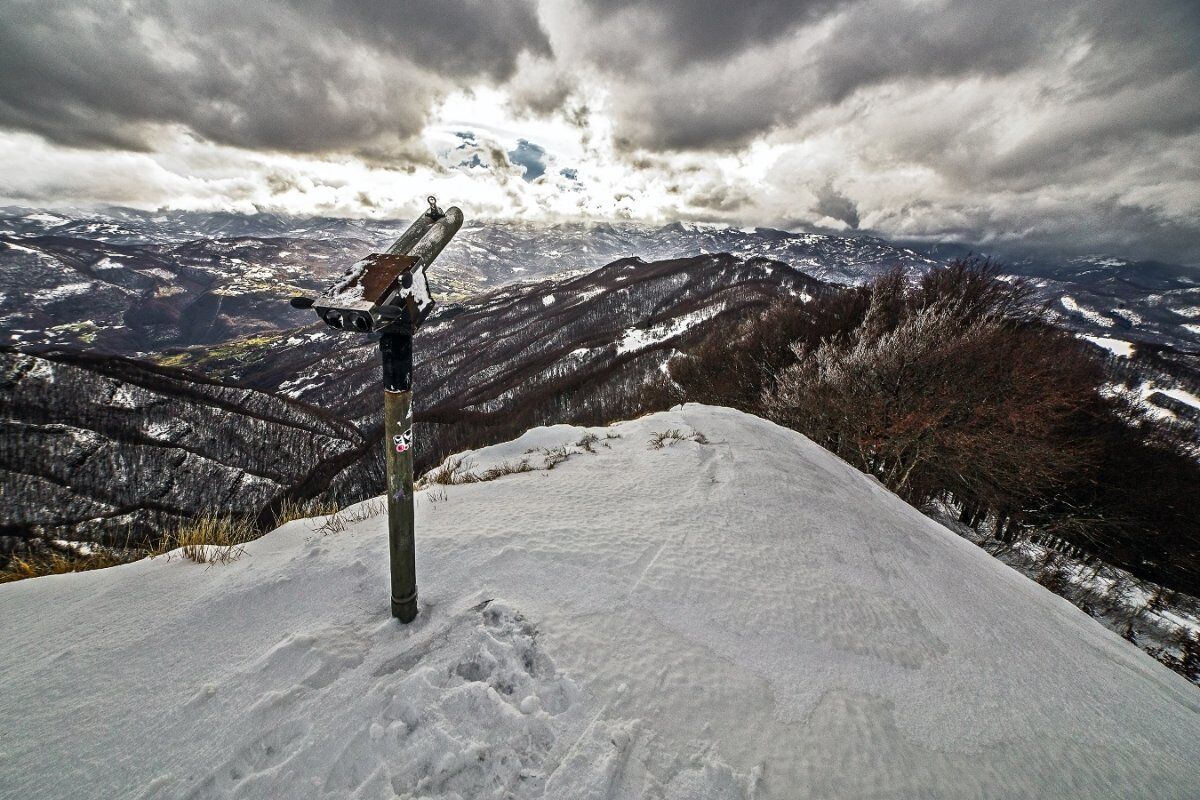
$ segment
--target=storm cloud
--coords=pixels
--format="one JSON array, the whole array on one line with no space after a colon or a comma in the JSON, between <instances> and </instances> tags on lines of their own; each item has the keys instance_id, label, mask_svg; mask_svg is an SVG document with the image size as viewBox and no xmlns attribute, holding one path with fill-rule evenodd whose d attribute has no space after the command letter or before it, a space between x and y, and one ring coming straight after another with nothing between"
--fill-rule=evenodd
<instances>
[{"instance_id":1,"label":"storm cloud","mask_svg":"<svg viewBox=\"0 0 1200 800\"><path fill-rule=\"evenodd\" d=\"M511 76L522 51L548 52L549 45L528 3L510 3L502 15L489 14L490 3L479 0L419 0L397 4L386 0L291 0L281 5L230 0L149 2L90 0L60 4L14 0L0 9L0 126L34 132L60 144L151 149L162 126L179 125L210 141L256 149L307 152L397 153L425 125L431 106L454 86L495 83Z\"/></svg>"},{"instance_id":2,"label":"storm cloud","mask_svg":"<svg viewBox=\"0 0 1200 800\"><path fill-rule=\"evenodd\" d=\"M561 49L591 63L621 85L617 105L624 131L633 146L682 149L737 146L774 126L786 126L879 86L903 95L938 83L975 81L995 89L1008 78L1048 102L1075 103L1136 87L1145 89L1182 76L1189 89L1200 89L1200 17L1190 0L1170 0L1131 4L1114 0L1081 0L1048 4L1037 1L919 3L857 0L834 3L750 3L744 24L741 4L723 4L707 13L666 14L675 7L594 1L593 17L603 36L585 26L562 24L553 29ZM745 37L746 25L756 20L769 20L770 35ZM989 95L991 110L1001 115L1011 100L1001 92ZM1188 103L1185 127L1194 131L1197 102ZM664 26L684 37L661 41ZM720 37L726 46L716 51L704 43ZM661 27L646 20L670 20ZM1178 113L1164 105L1161 113ZM686 15L690 24L675 24Z\"/></svg>"},{"instance_id":3,"label":"storm cloud","mask_svg":"<svg viewBox=\"0 0 1200 800\"><path fill-rule=\"evenodd\" d=\"M0 7L0 143L32 155L8 174L2 198L69 203L113 197L113 176L137 162L147 203L166 202L184 186L191 204L309 202L340 168L377 185L328 199L324 208L353 212L359 195L363 213L386 212L390 170L407 169L415 181L443 182L497 216L727 220L730 224L831 225L888 236L1034 244L1200 264L1200 21L1194 0L1061 0L799 0L518 0L501 4L478 0L290 0L272 5L230 0L72 0L56 3L11 0ZM452 131L468 128L484 136L467 155ZM87 167L98 178L59 174L58 162ZM279 174L308 176L284 186ZM136 197L136 187L121 187L120 198ZM250 171L231 176L221 162Z\"/></svg>"},{"instance_id":4,"label":"storm cloud","mask_svg":"<svg viewBox=\"0 0 1200 800\"><path fill-rule=\"evenodd\" d=\"M829 183L817 190L817 202L813 209L817 215L830 218L841 222L851 229L859 228L860 219L856 203L842 194Z\"/></svg>"}]
</instances>

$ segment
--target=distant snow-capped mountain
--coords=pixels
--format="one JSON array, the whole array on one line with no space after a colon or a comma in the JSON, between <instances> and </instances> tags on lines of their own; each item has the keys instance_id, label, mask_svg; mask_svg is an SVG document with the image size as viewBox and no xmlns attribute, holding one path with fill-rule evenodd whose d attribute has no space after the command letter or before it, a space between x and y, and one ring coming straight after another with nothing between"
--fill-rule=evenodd
<instances>
[{"instance_id":1,"label":"distant snow-capped mountain","mask_svg":"<svg viewBox=\"0 0 1200 800\"><path fill-rule=\"evenodd\" d=\"M128 354L196 344L215 344L288 327L287 309L278 302L292 293L314 292L365 252L384 249L405 225L405 221L190 212L153 213L124 209L85 214L11 208L0 210L0 331L17 343L81 344ZM743 258L771 258L822 281L858 284L894 265L918 274L970 250L963 246L898 245L881 239L677 223L661 226L626 223L469 222L430 272L434 290L445 303L506 285L593 270L620 258L639 257L648 261L727 253ZM1082 333L1200 352L1200 270L1154 262L1131 262L1102 255L1056 259L1015 257L1004 265L1009 274L1030 279L1064 325Z\"/></svg>"}]
</instances>

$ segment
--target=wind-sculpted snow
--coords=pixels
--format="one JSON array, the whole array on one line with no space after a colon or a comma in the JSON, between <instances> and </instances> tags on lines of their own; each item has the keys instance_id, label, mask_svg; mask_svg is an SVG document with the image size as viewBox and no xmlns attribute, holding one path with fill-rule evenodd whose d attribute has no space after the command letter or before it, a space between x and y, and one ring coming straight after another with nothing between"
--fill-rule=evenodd
<instances>
[{"instance_id":1,"label":"wind-sculpted snow","mask_svg":"<svg viewBox=\"0 0 1200 800\"><path fill-rule=\"evenodd\" d=\"M421 610L414 625L402 626L388 617L386 527L384 517L294 521L254 543L231 565L206 568L178 558L0 585L3 691L0 695L0 785L13 797L611 798L984 797L1191 798L1200 782L1200 691L1067 603L926 517L799 434L731 410L692 405L601 429L554 426L463 456L460 468L477 472L523 459L534 469L480 482L435 486L417 493L417 539Z\"/></svg>"}]
</instances>

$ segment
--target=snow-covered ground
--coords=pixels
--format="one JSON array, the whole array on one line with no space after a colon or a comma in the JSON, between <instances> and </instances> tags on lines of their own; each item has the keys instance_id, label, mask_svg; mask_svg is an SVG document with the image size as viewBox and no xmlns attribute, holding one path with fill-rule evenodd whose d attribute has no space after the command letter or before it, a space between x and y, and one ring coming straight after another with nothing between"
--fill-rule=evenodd
<instances>
[{"instance_id":1,"label":"snow-covered ground","mask_svg":"<svg viewBox=\"0 0 1200 800\"><path fill-rule=\"evenodd\" d=\"M714 317L723 310L725 304L718 302L706 307L645 328L631 327L625 330L622 340L617 343L617 353L636 352L652 345L680 335L693 327Z\"/></svg>"},{"instance_id":2,"label":"snow-covered ground","mask_svg":"<svg viewBox=\"0 0 1200 800\"><path fill-rule=\"evenodd\" d=\"M386 526L380 515L321 527L323 520L295 521L255 542L231 565L204 567L178 557L0 586L0 796L17 798L334 797L760 798L969 797L1195 798L1200 779L1200 691L1072 606L900 501L876 483L792 431L734 411L692 405L603 429L546 427L468 456L475 470L526 459L537 469L481 483L431 487L417 496L421 615L407 628L388 618ZM651 436L672 429L684 437L652 450Z\"/></svg>"},{"instance_id":3,"label":"snow-covered ground","mask_svg":"<svg viewBox=\"0 0 1200 800\"><path fill-rule=\"evenodd\" d=\"M1109 351L1119 357L1129 358L1133 355L1135 347L1132 343L1122 340L1107 337L1103 337L1084 335L1083 338Z\"/></svg>"},{"instance_id":4,"label":"snow-covered ground","mask_svg":"<svg viewBox=\"0 0 1200 800\"><path fill-rule=\"evenodd\" d=\"M1068 295L1065 295L1060 298L1061 305L1070 313L1080 316L1097 325L1105 327L1112 327L1113 323L1111 319L1098 311L1082 305L1072 297Z\"/></svg>"},{"instance_id":5,"label":"snow-covered ground","mask_svg":"<svg viewBox=\"0 0 1200 800\"><path fill-rule=\"evenodd\" d=\"M1150 402L1152 395L1159 393L1185 404L1200 409L1200 396L1181 388L1157 385L1154 381L1146 380L1134 387L1130 387L1123 384L1115 383L1106 384L1101 391L1106 395L1121 395L1134 402L1138 403L1143 411L1152 418L1168 421L1175 421L1180 417L1173 411Z\"/></svg>"}]
</instances>

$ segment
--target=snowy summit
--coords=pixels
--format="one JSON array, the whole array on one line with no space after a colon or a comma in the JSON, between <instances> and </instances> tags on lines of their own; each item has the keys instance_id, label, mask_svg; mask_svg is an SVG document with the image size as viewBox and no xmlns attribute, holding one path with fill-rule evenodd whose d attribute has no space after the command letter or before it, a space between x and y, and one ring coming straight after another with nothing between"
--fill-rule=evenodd
<instances>
[{"instance_id":1,"label":"snowy summit","mask_svg":"<svg viewBox=\"0 0 1200 800\"><path fill-rule=\"evenodd\" d=\"M548 427L465 456L459 475L526 461L532 469L480 482L429 486L416 499L420 617L407 627L389 617L386 518L365 505L328 519L294 521L256 541L232 564L205 567L179 557L1 585L0 796L19 798L391 798L980 798L985 797L1194 798L1200 784L1200 691L1078 610L926 517L801 435L733 410L691 405L607 428Z\"/></svg>"}]
</instances>

